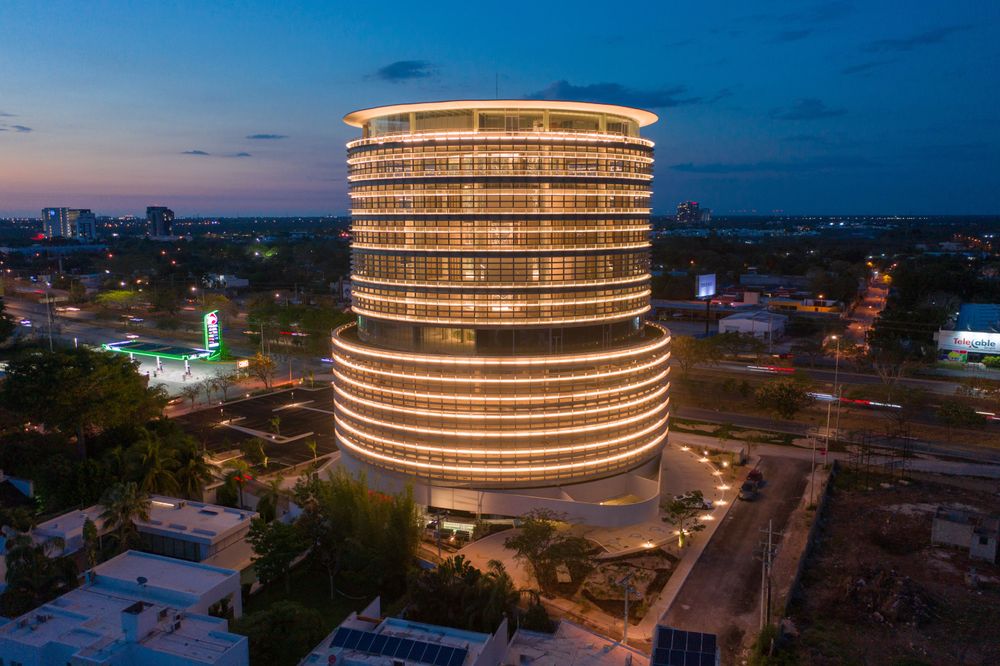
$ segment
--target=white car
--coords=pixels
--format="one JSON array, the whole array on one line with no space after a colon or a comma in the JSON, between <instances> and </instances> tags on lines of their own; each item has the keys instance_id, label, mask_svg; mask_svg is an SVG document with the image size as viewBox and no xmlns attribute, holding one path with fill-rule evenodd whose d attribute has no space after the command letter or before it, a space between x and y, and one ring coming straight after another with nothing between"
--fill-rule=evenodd
<instances>
[{"instance_id":1,"label":"white car","mask_svg":"<svg viewBox=\"0 0 1000 666\"><path fill-rule=\"evenodd\" d=\"M132 333L126 334L125 338L132 340L139 338L139 335Z\"/></svg>"}]
</instances>

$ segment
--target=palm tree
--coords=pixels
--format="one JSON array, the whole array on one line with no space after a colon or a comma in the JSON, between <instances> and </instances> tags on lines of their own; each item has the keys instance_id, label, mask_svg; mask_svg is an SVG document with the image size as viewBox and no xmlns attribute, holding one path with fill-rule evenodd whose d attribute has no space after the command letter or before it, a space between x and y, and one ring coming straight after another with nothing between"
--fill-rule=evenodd
<instances>
[{"instance_id":1,"label":"palm tree","mask_svg":"<svg viewBox=\"0 0 1000 666\"><path fill-rule=\"evenodd\" d=\"M315 438L311 438L307 440L306 439L305 443L307 447L311 452L313 456L313 460L317 460L317 442Z\"/></svg>"},{"instance_id":2,"label":"palm tree","mask_svg":"<svg viewBox=\"0 0 1000 666\"><path fill-rule=\"evenodd\" d=\"M119 483L108 489L102 498L100 503L103 508L100 518L105 528L114 533L119 553L123 552L136 542L138 538L138 532L134 520L148 521L151 501L147 493L142 490L135 482Z\"/></svg>"},{"instance_id":3,"label":"palm tree","mask_svg":"<svg viewBox=\"0 0 1000 666\"><path fill-rule=\"evenodd\" d=\"M38 545L29 534L21 533L8 540L6 546L6 579L7 587L3 595L4 610L7 617L14 617L30 611L38 606L55 598L77 585L78 570L74 561L71 557L54 554L63 552L66 542L56 537Z\"/></svg>"},{"instance_id":4,"label":"palm tree","mask_svg":"<svg viewBox=\"0 0 1000 666\"><path fill-rule=\"evenodd\" d=\"M181 494L190 499L201 500L204 486L213 479L212 466L206 462L204 456L193 446L181 450L180 460L174 475Z\"/></svg>"},{"instance_id":5,"label":"palm tree","mask_svg":"<svg viewBox=\"0 0 1000 666\"><path fill-rule=\"evenodd\" d=\"M144 444L141 450L140 468L141 482L141 489L148 493L158 493L173 495L179 491L179 484L174 472L178 469L177 451L172 448L165 447L157 435L151 434Z\"/></svg>"},{"instance_id":6,"label":"palm tree","mask_svg":"<svg viewBox=\"0 0 1000 666\"><path fill-rule=\"evenodd\" d=\"M284 480L283 476L280 475L270 480L260 497L257 506L257 511L263 520L267 522L274 520L277 516L277 510L281 499L286 494L282 486Z\"/></svg>"},{"instance_id":7,"label":"palm tree","mask_svg":"<svg viewBox=\"0 0 1000 666\"><path fill-rule=\"evenodd\" d=\"M270 419L270 424L276 436L280 436L280 430L281 420L280 416L275 416Z\"/></svg>"},{"instance_id":8,"label":"palm tree","mask_svg":"<svg viewBox=\"0 0 1000 666\"><path fill-rule=\"evenodd\" d=\"M227 484L233 484L237 488L239 508L244 508L243 493L243 489L245 484L250 478L249 472L250 468L249 464L241 458L237 458L226 462L225 465L232 470L226 476L225 480Z\"/></svg>"}]
</instances>

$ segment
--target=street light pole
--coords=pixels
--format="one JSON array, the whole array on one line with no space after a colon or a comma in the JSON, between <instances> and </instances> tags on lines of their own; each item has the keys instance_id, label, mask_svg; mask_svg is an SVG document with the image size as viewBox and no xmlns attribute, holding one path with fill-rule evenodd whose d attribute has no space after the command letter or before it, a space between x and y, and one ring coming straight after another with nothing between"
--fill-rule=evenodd
<instances>
[{"instance_id":1,"label":"street light pole","mask_svg":"<svg viewBox=\"0 0 1000 666\"><path fill-rule=\"evenodd\" d=\"M627 646L627 635L629 620L629 599L630 593L633 589L630 584L632 574L628 573L617 583L624 586L624 611L623 634L622 644Z\"/></svg>"}]
</instances>

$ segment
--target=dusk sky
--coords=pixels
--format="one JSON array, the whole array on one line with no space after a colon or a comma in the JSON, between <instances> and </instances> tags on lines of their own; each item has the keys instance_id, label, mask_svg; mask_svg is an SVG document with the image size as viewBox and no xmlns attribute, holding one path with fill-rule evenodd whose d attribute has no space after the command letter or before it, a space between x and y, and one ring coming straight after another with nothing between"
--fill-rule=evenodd
<instances>
[{"instance_id":1,"label":"dusk sky","mask_svg":"<svg viewBox=\"0 0 1000 666\"><path fill-rule=\"evenodd\" d=\"M995 0L820 2L477 3L473 2L73 2L0 0L0 214L37 215L42 206L89 207L99 214L143 213L148 204L170 205L179 215L237 215L341 214L347 211L344 143L358 132L340 120L350 110L388 103L495 97L497 76L501 98L549 98L615 103L642 107L660 114L660 122L644 131L656 142L655 212L670 213L680 200L695 199L720 214L743 212L805 214L1000 213L1000 3Z\"/></svg>"}]
</instances>

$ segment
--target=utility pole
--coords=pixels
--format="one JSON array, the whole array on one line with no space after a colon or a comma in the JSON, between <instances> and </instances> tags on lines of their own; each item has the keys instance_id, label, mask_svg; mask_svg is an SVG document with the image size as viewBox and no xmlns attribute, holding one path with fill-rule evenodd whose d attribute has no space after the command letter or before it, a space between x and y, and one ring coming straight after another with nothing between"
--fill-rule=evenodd
<instances>
[{"instance_id":1,"label":"utility pole","mask_svg":"<svg viewBox=\"0 0 1000 666\"><path fill-rule=\"evenodd\" d=\"M50 352L54 352L52 334L51 300L50 283L46 282L46 302L48 338Z\"/></svg>"},{"instance_id":2,"label":"utility pole","mask_svg":"<svg viewBox=\"0 0 1000 666\"><path fill-rule=\"evenodd\" d=\"M627 636L629 620L629 601L630 595L634 588L629 584L633 574L629 573L624 576L618 583L624 587L624 607L623 630L623 635L622 644L627 646Z\"/></svg>"},{"instance_id":3,"label":"utility pole","mask_svg":"<svg viewBox=\"0 0 1000 666\"><path fill-rule=\"evenodd\" d=\"M774 558L777 548L775 541L776 536L780 537L781 533L773 532L773 520L769 520L767 530L759 530L766 535L766 540L762 540L761 545L762 549L761 556L761 585L760 618L759 629L763 630L769 623L771 615L772 598L771 581L771 572Z\"/></svg>"}]
</instances>

